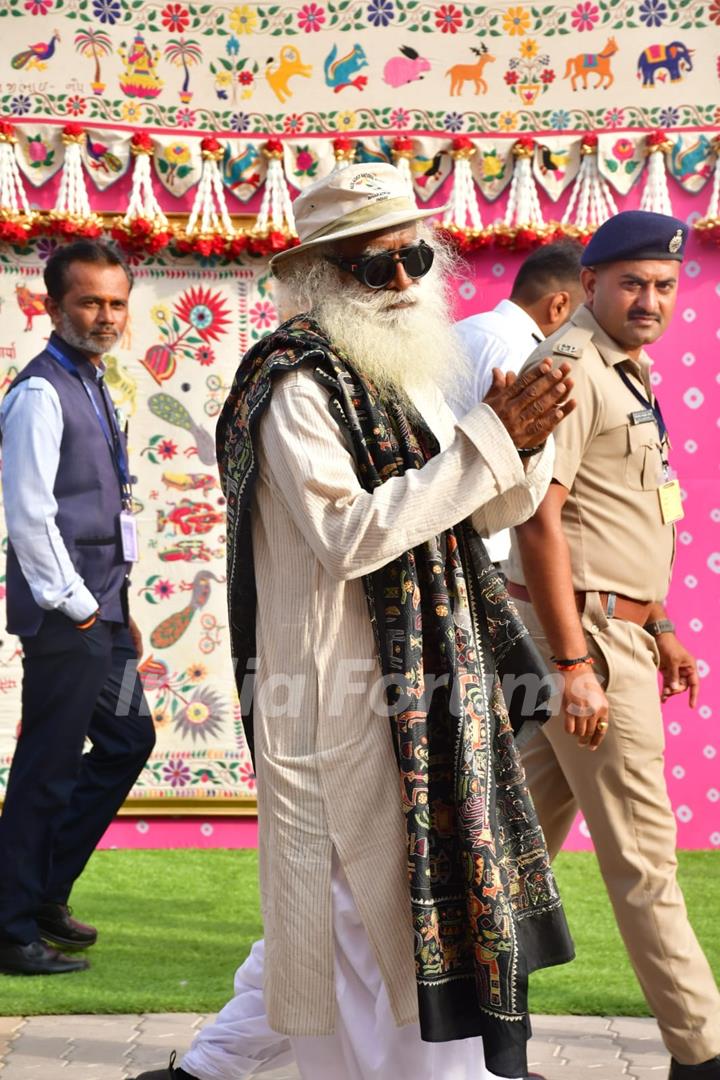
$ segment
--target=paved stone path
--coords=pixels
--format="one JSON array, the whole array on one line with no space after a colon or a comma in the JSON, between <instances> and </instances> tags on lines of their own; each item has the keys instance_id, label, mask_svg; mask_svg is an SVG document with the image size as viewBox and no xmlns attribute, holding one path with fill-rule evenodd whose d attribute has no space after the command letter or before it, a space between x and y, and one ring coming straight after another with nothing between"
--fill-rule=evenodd
<instances>
[{"instance_id":1,"label":"paved stone path","mask_svg":"<svg viewBox=\"0 0 720 1080\"><path fill-rule=\"evenodd\" d=\"M0 1080L127 1080L143 1070L165 1064L172 1049L178 1049L178 1057L188 1046L194 1033L212 1018L196 1014L156 1014L141 1016L47 1016L27 1019L0 1017ZM666 1080L669 1064L654 1019L534 1016L533 1022L534 1037L530 1045L529 1066L548 1080ZM300 1080L295 1069L284 1069L262 1075L262 1080Z\"/></svg>"}]
</instances>

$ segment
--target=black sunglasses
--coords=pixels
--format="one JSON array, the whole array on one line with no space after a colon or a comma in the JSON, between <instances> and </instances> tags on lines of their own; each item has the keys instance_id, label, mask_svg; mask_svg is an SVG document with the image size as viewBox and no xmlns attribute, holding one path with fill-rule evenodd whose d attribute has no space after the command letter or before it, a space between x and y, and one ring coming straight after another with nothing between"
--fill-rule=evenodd
<instances>
[{"instance_id":1,"label":"black sunglasses","mask_svg":"<svg viewBox=\"0 0 720 1080\"><path fill-rule=\"evenodd\" d=\"M327 260L345 271L350 273L362 284L372 289L386 288L395 276L398 262L402 264L409 277L416 279L423 277L431 269L434 258L434 250L422 239L418 244L410 245L398 249L379 252L356 260L333 256L326 256Z\"/></svg>"}]
</instances>

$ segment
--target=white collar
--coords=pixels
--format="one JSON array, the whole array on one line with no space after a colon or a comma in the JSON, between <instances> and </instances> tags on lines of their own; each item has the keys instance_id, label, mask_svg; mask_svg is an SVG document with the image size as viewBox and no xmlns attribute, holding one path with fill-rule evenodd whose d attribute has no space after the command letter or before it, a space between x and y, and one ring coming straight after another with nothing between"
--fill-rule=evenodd
<instances>
[{"instance_id":1,"label":"white collar","mask_svg":"<svg viewBox=\"0 0 720 1080\"><path fill-rule=\"evenodd\" d=\"M536 322L524 309L509 299L503 299L496 306L494 310L500 314L512 319L518 327L527 333L533 340L537 344L544 340L545 336Z\"/></svg>"}]
</instances>

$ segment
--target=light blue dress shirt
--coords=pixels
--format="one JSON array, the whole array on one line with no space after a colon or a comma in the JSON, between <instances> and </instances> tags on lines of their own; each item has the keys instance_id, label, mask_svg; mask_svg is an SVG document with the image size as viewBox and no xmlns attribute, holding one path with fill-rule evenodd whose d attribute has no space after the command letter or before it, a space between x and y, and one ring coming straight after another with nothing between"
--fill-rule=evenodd
<instances>
[{"instance_id":1,"label":"light blue dress shirt","mask_svg":"<svg viewBox=\"0 0 720 1080\"><path fill-rule=\"evenodd\" d=\"M2 485L7 533L35 602L45 610L59 610L75 622L82 622L97 610L98 603L73 565L55 520L58 508L53 491L60 460L60 449L64 426L61 406L56 390L45 378L31 377L18 385L6 396L0 408L0 431L2 435ZM102 376L102 369L98 369L96 377Z\"/></svg>"}]
</instances>

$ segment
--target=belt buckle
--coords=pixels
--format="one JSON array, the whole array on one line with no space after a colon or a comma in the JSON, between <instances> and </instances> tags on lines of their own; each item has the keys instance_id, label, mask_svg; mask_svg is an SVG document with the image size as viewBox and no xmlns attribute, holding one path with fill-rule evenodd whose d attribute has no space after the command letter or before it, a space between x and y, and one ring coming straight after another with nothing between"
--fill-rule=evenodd
<instances>
[{"instance_id":1,"label":"belt buckle","mask_svg":"<svg viewBox=\"0 0 720 1080\"><path fill-rule=\"evenodd\" d=\"M614 617L615 610L616 606L617 596L614 592L609 592L608 594L606 614L607 618L610 619Z\"/></svg>"}]
</instances>

